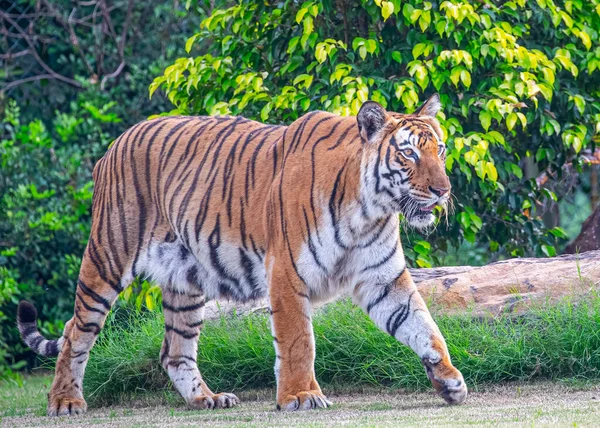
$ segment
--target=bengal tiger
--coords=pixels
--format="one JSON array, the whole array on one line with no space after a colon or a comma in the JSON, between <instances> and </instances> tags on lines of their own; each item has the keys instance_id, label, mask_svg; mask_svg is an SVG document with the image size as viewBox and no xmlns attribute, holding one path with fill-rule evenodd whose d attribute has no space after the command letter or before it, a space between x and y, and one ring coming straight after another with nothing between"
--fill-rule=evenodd
<instances>
[{"instance_id":1,"label":"bengal tiger","mask_svg":"<svg viewBox=\"0 0 600 428\"><path fill-rule=\"evenodd\" d=\"M445 169L445 146L436 116L441 107L438 95L433 95L413 114L391 113L375 102L365 101L356 117L342 117L322 111L309 112L288 126L267 125L239 117L163 117L139 123L120 136L95 167L91 233L78 276L74 313L59 340L47 340L37 331L35 306L23 300L18 307L18 325L24 342L38 354L57 357L56 372L49 396L47 415L71 415L86 412L82 383L89 353L117 296L138 276L144 276L161 285L166 329L159 360L190 409L229 408L240 402L232 393L213 393L204 382L196 364L198 340L206 301L219 298L242 302L267 295L275 350L276 408L284 411L330 407L314 375L315 344L311 320L312 305L351 289L355 300L379 327L413 349L420 358L433 385L448 403L463 403L468 393L461 373L452 364L444 339L407 271L399 233L399 212L411 226L426 228L434 222L433 208L447 204L451 188Z\"/></svg>"}]
</instances>

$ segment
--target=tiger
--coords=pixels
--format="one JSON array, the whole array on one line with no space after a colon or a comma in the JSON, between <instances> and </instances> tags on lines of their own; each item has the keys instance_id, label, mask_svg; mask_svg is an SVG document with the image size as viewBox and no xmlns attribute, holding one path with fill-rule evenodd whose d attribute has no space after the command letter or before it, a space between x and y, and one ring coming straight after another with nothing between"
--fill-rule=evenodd
<instances>
[{"instance_id":1,"label":"tiger","mask_svg":"<svg viewBox=\"0 0 600 428\"><path fill-rule=\"evenodd\" d=\"M450 404L460 404L467 398L467 388L461 372L453 365L444 339L409 274L400 239L400 213L409 226L424 229L435 224L434 208L447 206L452 188L445 168L445 144L437 115L442 105L436 93L411 114L389 112L377 102L365 101L356 116L342 117L322 110L306 113L288 126L264 124L238 116L165 116L138 123L119 136L94 167L91 231L77 279L74 313L58 340L47 340L38 332L36 308L26 300L19 303L17 317L22 340L35 352L44 356L57 356L54 379L48 397L47 415L77 415L87 411L82 385L89 354L110 310L121 292L137 277L148 278L161 286L165 331L159 358L173 385L191 409L214 409L235 407L241 401L233 393L214 393L205 383L197 366L198 343L206 301L217 299L244 302L266 296L275 352L276 409L290 411L330 407L331 403L317 383L314 366L316 352L312 321L313 306L348 292L378 327L417 353L435 390Z\"/></svg>"}]
</instances>

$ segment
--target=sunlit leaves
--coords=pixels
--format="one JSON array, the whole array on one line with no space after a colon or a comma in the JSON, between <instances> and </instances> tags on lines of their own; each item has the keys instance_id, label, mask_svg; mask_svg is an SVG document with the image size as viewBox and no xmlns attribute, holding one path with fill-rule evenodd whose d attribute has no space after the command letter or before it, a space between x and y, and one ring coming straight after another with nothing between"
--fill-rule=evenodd
<instances>
[{"instance_id":1,"label":"sunlit leaves","mask_svg":"<svg viewBox=\"0 0 600 428\"><path fill-rule=\"evenodd\" d=\"M366 59L368 53L371 54L375 54L378 52L379 48L377 41L373 39L366 39L358 37L353 40L352 44L352 48L354 51L358 51L359 55L362 60Z\"/></svg>"},{"instance_id":2,"label":"sunlit leaves","mask_svg":"<svg viewBox=\"0 0 600 428\"><path fill-rule=\"evenodd\" d=\"M587 129L585 125L571 125L563 132L562 137L564 144L569 147L572 147L576 153L580 152L584 145L586 140Z\"/></svg>"},{"instance_id":3,"label":"sunlit leaves","mask_svg":"<svg viewBox=\"0 0 600 428\"><path fill-rule=\"evenodd\" d=\"M573 103L579 112L580 114L584 114L585 108L586 103L584 98L580 95L572 95L570 96L569 97L569 101L573 102Z\"/></svg>"},{"instance_id":4,"label":"sunlit leaves","mask_svg":"<svg viewBox=\"0 0 600 428\"><path fill-rule=\"evenodd\" d=\"M564 162L591 145L592 134L600 133L600 117L597 88L591 84L600 72L600 48L594 45L599 31L595 7L581 2L558 7L552 0L495 2L398 0L350 1L344 10L330 10L321 2L287 3L278 8L246 0L238 0L231 8L216 8L186 45L186 51L199 51L200 56L178 60L150 85L151 94L161 87L180 113L240 114L267 122L289 123L307 111L321 109L341 115L354 115L366 99L374 100L394 111L412 113L434 90L441 94L444 111L440 115L443 137L447 142L446 167L462 196L458 195L461 213L470 206L489 211L488 224L518 221L522 240L528 240L539 256L543 254L539 242L555 245L543 233L543 226L530 226L537 221L536 206L546 197L540 189L531 189L523 168L526 157L534 157L541 170L557 171ZM521 248L508 242L484 222L481 229L473 228L471 216L467 213L470 223L464 239L490 239L490 248L502 249L504 245L512 245L510 253L523 254Z\"/></svg>"},{"instance_id":5,"label":"sunlit leaves","mask_svg":"<svg viewBox=\"0 0 600 428\"><path fill-rule=\"evenodd\" d=\"M382 16L384 21L385 21L393 14L395 10L394 3L390 1L380 0L375 0L375 1L381 9L381 16Z\"/></svg>"}]
</instances>

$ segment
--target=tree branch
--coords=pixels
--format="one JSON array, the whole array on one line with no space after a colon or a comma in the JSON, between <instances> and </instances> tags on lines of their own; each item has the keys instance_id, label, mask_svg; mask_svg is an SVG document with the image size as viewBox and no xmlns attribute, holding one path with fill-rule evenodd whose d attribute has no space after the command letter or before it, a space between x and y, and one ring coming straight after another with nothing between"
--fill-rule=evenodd
<instances>
[{"instance_id":1,"label":"tree branch","mask_svg":"<svg viewBox=\"0 0 600 428\"><path fill-rule=\"evenodd\" d=\"M79 89L83 86L75 80L68 77L62 75L58 73L46 64L39 55L36 48L29 35L11 18L7 14L0 10L0 18L5 20L12 25L23 38L29 47L32 55L38 63L53 79L61 81Z\"/></svg>"},{"instance_id":2,"label":"tree branch","mask_svg":"<svg viewBox=\"0 0 600 428\"><path fill-rule=\"evenodd\" d=\"M130 23L134 3L133 0L129 0L125 22L124 22L118 46L118 50L122 63L124 60L124 49L127 37L127 34Z\"/></svg>"},{"instance_id":3,"label":"tree branch","mask_svg":"<svg viewBox=\"0 0 600 428\"><path fill-rule=\"evenodd\" d=\"M104 90L105 85L107 80L113 78L117 77L122 71L125 65L126 65L125 62L121 62L117 69L113 72L104 76L102 79L101 84L101 90Z\"/></svg>"},{"instance_id":4,"label":"tree branch","mask_svg":"<svg viewBox=\"0 0 600 428\"><path fill-rule=\"evenodd\" d=\"M5 86L0 90L5 91L12 88L27 82L42 80L47 79L55 79L54 75L48 74L43 74L41 75L31 76L29 77L13 81L5 85Z\"/></svg>"}]
</instances>

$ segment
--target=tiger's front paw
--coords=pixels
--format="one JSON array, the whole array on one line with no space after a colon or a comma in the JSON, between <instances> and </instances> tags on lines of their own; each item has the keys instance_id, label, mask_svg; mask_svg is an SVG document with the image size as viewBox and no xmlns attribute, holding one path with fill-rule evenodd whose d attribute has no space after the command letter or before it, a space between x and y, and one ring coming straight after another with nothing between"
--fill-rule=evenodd
<instances>
[{"instance_id":1,"label":"tiger's front paw","mask_svg":"<svg viewBox=\"0 0 600 428\"><path fill-rule=\"evenodd\" d=\"M85 413L87 409L87 405L85 400L77 398L62 397L50 395L47 410L47 416L54 416L77 415Z\"/></svg>"},{"instance_id":2,"label":"tiger's front paw","mask_svg":"<svg viewBox=\"0 0 600 428\"><path fill-rule=\"evenodd\" d=\"M451 365L447 366L442 363L434 363L427 359L423 359L422 361L428 376L433 386L436 390L444 399L449 404L460 404L464 402L468 394L468 391L462 375L458 370Z\"/></svg>"},{"instance_id":3,"label":"tiger's front paw","mask_svg":"<svg viewBox=\"0 0 600 428\"><path fill-rule=\"evenodd\" d=\"M198 396L194 398L188 402L188 406L192 409L202 410L205 409L217 409L230 408L235 406L239 404L240 402L239 398L233 394L229 393L218 393L220 394L204 395Z\"/></svg>"},{"instance_id":4,"label":"tiger's front paw","mask_svg":"<svg viewBox=\"0 0 600 428\"><path fill-rule=\"evenodd\" d=\"M300 410L306 410L320 408L326 408L332 405L332 404L322 392L315 390L311 390L309 391L304 391L296 393L296 395L288 395L282 400L277 402L277 410L291 411Z\"/></svg>"}]
</instances>

